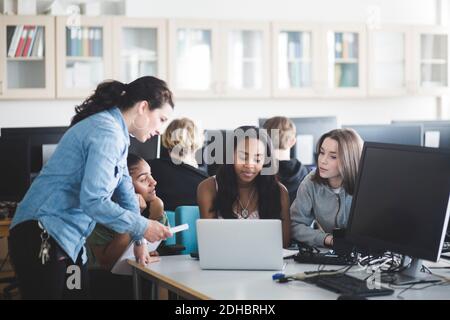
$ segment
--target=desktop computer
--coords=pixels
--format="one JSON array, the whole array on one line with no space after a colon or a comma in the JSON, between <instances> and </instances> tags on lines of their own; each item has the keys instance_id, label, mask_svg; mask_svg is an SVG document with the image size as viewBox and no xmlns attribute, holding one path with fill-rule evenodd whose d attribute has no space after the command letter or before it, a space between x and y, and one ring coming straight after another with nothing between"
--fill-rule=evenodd
<instances>
[{"instance_id":1,"label":"desktop computer","mask_svg":"<svg viewBox=\"0 0 450 320\"><path fill-rule=\"evenodd\" d=\"M0 138L1 141L0 148L1 159L0 200L13 201L20 201L25 194L33 180L38 174L55 149L57 144L68 129L67 127L38 127L34 128L2 128Z\"/></svg>"},{"instance_id":2,"label":"desktop computer","mask_svg":"<svg viewBox=\"0 0 450 320\"><path fill-rule=\"evenodd\" d=\"M161 138L158 134L158 136L154 136L150 139L144 143L140 142L135 137L130 137L130 144L128 152L136 155L146 160L151 160L159 158L162 151L161 145L160 144ZM168 152L165 149L163 150Z\"/></svg>"},{"instance_id":3,"label":"desktop computer","mask_svg":"<svg viewBox=\"0 0 450 320\"><path fill-rule=\"evenodd\" d=\"M31 184L30 163L30 143L29 139L21 137L0 137L0 201L6 201L19 202L23 197Z\"/></svg>"},{"instance_id":4,"label":"desktop computer","mask_svg":"<svg viewBox=\"0 0 450 320\"><path fill-rule=\"evenodd\" d=\"M291 150L291 157L292 159L296 158L304 164L311 168L315 167L315 162L316 156L315 152L317 143L322 135L334 129L338 129L337 118L333 116L328 117L312 117L288 118L296 125L297 142ZM262 128L267 119L265 118L259 118L259 126Z\"/></svg>"},{"instance_id":5,"label":"desktop computer","mask_svg":"<svg viewBox=\"0 0 450 320\"><path fill-rule=\"evenodd\" d=\"M376 143L367 142L364 146L360 163L357 181L346 232L346 239L358 248L368 252L384 252L388 251L406 256L407 260L403 267L404 271L396 275L395 284L402 284L420 281L427 277L423 273L419 272L422 267L422 260L439 261L447 228L450 211L449 201L450 191L450 150L411 146Z\"/></svg>"},{"instance_id":6,"label":"desktop computer","mask_svg":"<svg viewBox=\"0 0 450 320\"><path fill-rule=\"evenodd\" d=\"M418 146L423 146L423 127L419 124L392 124L390 125L342 125L342 128L350 128L355 130L365 142L376 142L383 143L400 144Z\"/></svg>"},{"instance_id":7,"label":"desktop computer","mask_svg":"<svg viewBox=\"0 0 450 320\"><path fill-rule=\"evenodd\" d=\"M437 121L392 121L393 124L410 125L422 125L424 130L424 146L443 148L450 149L450 121L441 121L435 120Z\"/></svg>"}]
</instances>

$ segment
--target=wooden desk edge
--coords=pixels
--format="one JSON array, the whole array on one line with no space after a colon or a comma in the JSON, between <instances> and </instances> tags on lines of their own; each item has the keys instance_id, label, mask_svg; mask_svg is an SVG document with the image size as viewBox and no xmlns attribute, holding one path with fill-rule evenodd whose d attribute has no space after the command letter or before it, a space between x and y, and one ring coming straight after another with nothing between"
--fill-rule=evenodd
<instances>
[{"instance_id":1,"label":"wooden desk edge","mask_svg":"<svg viewBox=\"0 0 450 320\"><path fill-rule=\"evenodd\" d=\"M151 277L161 283L167 286L169 290L173 290L178 291L185 294L190 298L204 300L212 300L211 298L182 284L179 283L170 278L164 276L150 269L144 267L135 261L128 259L127 261L129 265L147 275Z\"/></svg>"}]
</instances>

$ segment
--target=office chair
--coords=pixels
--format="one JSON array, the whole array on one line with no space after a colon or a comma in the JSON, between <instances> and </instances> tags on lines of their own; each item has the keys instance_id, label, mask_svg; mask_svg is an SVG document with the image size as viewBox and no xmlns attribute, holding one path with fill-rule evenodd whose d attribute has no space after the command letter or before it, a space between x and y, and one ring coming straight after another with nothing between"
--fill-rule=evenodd
<instances>
[{"instance_id":1,"label":"office chair","mask_svg":"<svg viewBox=\"0 0 450 320\"><path fill-rule=\"evenodd\" d=\"M176 255L181 254L182 251L186 249L185 248L184 246L177 243L176 240L176 235L171 236L173 237L167 239L159 246L157 250L158 252L161 256ZM173 211L165 211L166 214L168 219L169 224L171 227L175 226L175 212Z\"/></svg>"},{"instance_id":2,"label":"office chair","mask_svg":"<svg viewBox=\"0 0 450 320\"><path fill-rule=\"evenodd\" d=\"M193 252L198 252L197 236L196 227L196 220L200 218L199 206L178 206L175 211L175 219L176 225L185 224L186 222L189 226L189 229L182 232L176 233L177 244L183 245L186 249L180 253L183 254L189 254Z\"/></svg>"}]
</instances>

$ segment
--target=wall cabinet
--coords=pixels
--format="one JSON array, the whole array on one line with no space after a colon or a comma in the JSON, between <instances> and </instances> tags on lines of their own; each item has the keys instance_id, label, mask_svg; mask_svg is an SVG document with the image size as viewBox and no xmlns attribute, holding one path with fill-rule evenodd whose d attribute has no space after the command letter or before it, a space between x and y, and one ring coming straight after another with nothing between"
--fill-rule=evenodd
<instances>
[{"instance_id":1,"label":"wall cabinet","mask_svg":"<svg viewBox=\"0 0 450 320\"><path fill-rule=\"evenodd\" d=\"M106 79L116 79L127 83L141 76L150 75L167 80L177 98L196 98L349 97L423 95L441 95L449 93L449 58L450 46L448 29L430 26L386 25L373 30L362 24L326 24L283 22L259 22L174 20L118 17L85 17L77 18L43 16L0 16L0 99L42 99L65 98L82 99L91 94L98 84Z\"/></svg>"},{"instance_id":2,"label":"wall cabinet","mask_svg":"<svg viewBox=\"0 0 450 320\"><path fill-rule=\"evenodd\" d=\"M319 25L276 22L272 24L273 62L273 95L277 97L325 97L348 96L364 96L366 92L365 70L366 66L366 34L364 25L333 25L323 26Z\"/></svg>"},{"instance_id":3,"label":"wall cabinet","mask_svg":"<svg viewBox=\"0 0 450 320\"><path fill-rule=\"evenodd\" d=\"M258 23L195 21L171 20L169 26L169 67L170 71L169 82L177 97L195 98L200 97L270 97L270 25L266 23Z\"/></svg>"},{"instance_id":4,"label":"wall cabinet","mask_svg":"<svg viewBox=\"0 0 450 320\"><path fill-rule=\"evenodd\" d=\"M166 42L167 38L166 31L166 21L161 19L157 20L142 18L113 17L113 67L114 79L128 83L142 76L155 76L163 79L167 78L166 66L167 62L166 55L167 57Z\"/></svg>"},{"instance_id":5,"label":"wall cabinet","mask_svg":"<svg viewBox=\"0 0 450 320\"><path fill-rule=\"evenodd\" d=\"M97 85L105 79L111 79L113 74L112 71L112 26L110 18L96 17L81 17L79 23L72 24L73 21L68 17L62 16L56 18L56 40L57 74L57 98L85 98L93 92Z\"/></svg>"},{"instance_id":6,"label":"wall cabinet","mask_svg":"<svg viewBox=\"0 0 450 320\"><path fill-rule=\"evenodd\" d=\"M0 23L0 99L32 99L37 97L42 98L55 98L55 72L54 21L54 17L38 16L1 16Z\"/></svg>"}]
</instances>

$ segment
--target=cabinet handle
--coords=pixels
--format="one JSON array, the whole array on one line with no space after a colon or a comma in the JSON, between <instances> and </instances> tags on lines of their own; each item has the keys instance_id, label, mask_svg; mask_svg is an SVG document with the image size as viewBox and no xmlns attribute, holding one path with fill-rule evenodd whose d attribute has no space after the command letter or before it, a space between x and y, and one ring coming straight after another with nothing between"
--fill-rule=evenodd
<instances>
[{"instance_id":1,"label":"cabinet handle","mask_svg":"<svg viewBox=\"0 0 450 320\"><path fill-rule=\"evenodd\" d=\"M0 80L0 95L4 94L3 93L3 81Z\"/></svg>"}]
</instances>

